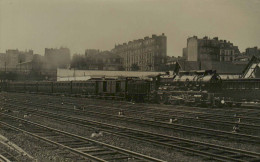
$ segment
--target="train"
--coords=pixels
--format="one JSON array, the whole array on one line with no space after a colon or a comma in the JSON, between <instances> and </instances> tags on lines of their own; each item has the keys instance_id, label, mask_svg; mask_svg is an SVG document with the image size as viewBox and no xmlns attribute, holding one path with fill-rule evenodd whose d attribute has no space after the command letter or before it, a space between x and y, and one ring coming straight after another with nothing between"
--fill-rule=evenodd
<instances>
[{"instance_id":1,"label":"train","mask_svg":"<svg viewBox=\"0 0 260 162\"><path fill-rule=\"evenodd\" d=\"M13 92L34 93L59 95L78 96L93 98L124 100L136 102L146 102L164 104L187 105L212 107L216 106L218 107L240 105L245 102L260 102L260 79L221 79L221 76L216 73L216 71L210 70L204 70L200 71L190 71L188 72L184 71L177 74L167 74L155 76L144 79L136 77L104 78L95 78L85 81L48 81L14 82L1 82L1 91Z\"/></svg>"}]
</instances>

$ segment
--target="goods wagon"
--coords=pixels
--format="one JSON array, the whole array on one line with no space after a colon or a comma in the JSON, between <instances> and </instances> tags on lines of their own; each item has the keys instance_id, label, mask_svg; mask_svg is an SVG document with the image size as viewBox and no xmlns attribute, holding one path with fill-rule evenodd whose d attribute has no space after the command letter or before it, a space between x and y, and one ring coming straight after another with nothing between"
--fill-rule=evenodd
<instances>
[{"instance_id":1,"label":"goods wagon","mask_svg":"<svg viewBox=\"0 0 260 162\"><path fill-rule=\"evenodd\" d=\"M154 85L152 81L150 80L132 79L133 80L129 80L127 84L127 100L131 100L139 102L148 101L152 100L153 97L151 92L154 88Z\"/></svg>"}]
</instances>

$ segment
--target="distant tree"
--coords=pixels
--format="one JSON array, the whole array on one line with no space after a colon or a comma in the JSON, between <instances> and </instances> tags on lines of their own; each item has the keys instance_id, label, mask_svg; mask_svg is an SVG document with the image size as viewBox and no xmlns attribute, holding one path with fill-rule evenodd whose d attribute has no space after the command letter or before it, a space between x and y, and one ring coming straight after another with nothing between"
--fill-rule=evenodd
<instances>
[{"instance_id":1,"label":"distant tree","mask_svg":"<svg viewBox=\"0 0 260 162\"><path fill-rule=\"evenodd\" d=\"M133 71L137 71L141 68L136 64L132 64L131 69Z\"/></svg>"}]
</instances>

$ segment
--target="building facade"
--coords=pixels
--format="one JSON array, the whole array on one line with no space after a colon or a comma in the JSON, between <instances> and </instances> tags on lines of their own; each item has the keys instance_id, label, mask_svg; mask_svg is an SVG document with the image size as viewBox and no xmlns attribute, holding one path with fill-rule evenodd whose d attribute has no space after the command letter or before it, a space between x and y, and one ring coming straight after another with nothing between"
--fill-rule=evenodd
<instances>
[{"instance_id":1,"label":"building facade","mask_svg":"<svg viewBox=\"0 0 260 162\"><path fill-rule=\"evenodd\" d=\"M183 55L182 56L184 60L187 60L188 58L188 50L187 52L188 49L187 48L183 48Z\"/></svg>"},{"instance_id":2,"label":"building facade","mask_svg":"<svg viewBox=\"0 0 260 162\"><path fill-rule=\"evenodd\" d=\"M111 71L118 70L123 70L122 67L122 59L119 55L109 51L103 51L93 55L87 55L86 57L86 61L89 70L107 70Z\"/></svg>"},{"instance_id":3,"label":"building facade","mask_svg":"<svg viewBox=\"0 0 260 162\"><path fill-rule=\"evenodd\" d=\"M7 52L5 53L1 53L0 56L0 70L3 71L14 71L16 70L16 66L20 63L31 61L33 58L33 50L25 51L19 51L18 49L12 50L14 49L10 49L5 51Z\"/></svg>"},{"instance_id":4,"label":"building facade","mask_svg":"<svg viewBox=\"0 0 260 162\"><path fill-rule=\"evenodd\" d=\"M73 56L71 64L71 68L77 69L80 70L107 70L112 71L119 70L123 70L122 67L122 58L118 55L110 51L99 51L98 53L94 52L86 52L85 55L75 54Z\"/></svg>"},{"instance_id":5,"label":"building facade","mask_svg":"<svg viewBox=\"0 0 260 162\"><path fill-rule=\"evenodd\" d=\"M196 36L194 36L187 39L187 61L215 61L226 62L233 61L238 54L240 53L238 47L233 45L233 44L228 41L224 40L219 40L218 37L213 37L215 38L211 39L207 37L200 39Z\"/></svg>"},{"instance_id":6,"label":"building facade","mask_svg":"<svg viewBox=\"0 0 260 162\"><path fill-rule=\"evenodd\" d=\"M246 56L252 57L253 56L260 57L260 49L256 46L251 48L246 48L245 53Z\"/></svg>"},{"instance_id":7,"label":"building facade","mask_svg":"<svg viewBox=\"0 0 260 162\"><path fill-rule=\"evenodd\" d=\"M113 50L112 48L112 52L119 55L123 60L123 68L127 71L160 71L163 65L164 66L165 65L167 53L167 37L163 34L159 36L155 35L152 35L152 37L144 37L144 39L142 39L131 41L118 45L117 44Z\"/></svg>"},{"instance_id":8,"label":"building facade","mask_svg":"<svg viewBox=\"0 0 260 162\"><path fill-rule=\"evenodd\" d=\"M45 48L45 54L44 56L46 60L51 67L55 68L59 67L60 68L68 68L70 65L70 50L68 48L64 48L62 47L58 49L57 48L53 49L55 48Z\"/></svg>"},{"instance_id":9,"label":"building facade","mask_svg":"<svg viewBox=\"0 0 260 162\"><path fill-rule=\"evenodd\" d=\"M99 49L86 49L85 51L85 55L86 57L95 55L101 52Z\"/></svg>"},{"instance_id":10,"label":"building facade","mask_svg":"<svg viewBox=\"0 0 260 162\"><path fill-rule=\"evenodd\" d=\"M24 77L20 77L21 80L56 80L56 71L58 70L52 67L51 67L45 57L34 53L33 58L31 61L24 62L17 64L16 69L17 74L19 74L23 76Z\"/></svg>"}]
</instances>

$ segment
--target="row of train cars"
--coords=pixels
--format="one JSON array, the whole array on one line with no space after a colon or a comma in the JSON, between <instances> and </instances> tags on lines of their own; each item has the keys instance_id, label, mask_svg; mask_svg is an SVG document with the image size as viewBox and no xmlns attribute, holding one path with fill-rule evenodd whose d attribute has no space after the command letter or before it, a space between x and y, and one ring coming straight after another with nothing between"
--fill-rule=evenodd
<instances>
[{"instance_id":1,"label":"row of train cars","mask_svg":"<svg viewBox=\"0 0 260 162\"><path fill-rule=\"evenodd\" d=\"M94 98L112 99L125 100L139 102L148 102L164 104L176 104L198 106L215 106L219 107L228 106L239 106L243 103L248 102L260 102L260 79L234 79L224 80L214 71L208 70L206 71L180 72L179 74L173 75L160 75L145 79L135 78L136 77L127 78L129 77L121 78L97 78L84 81L64 81L60 82L44 81L11 82L5 81L1 81L1 91L29 93L52 94L74 96L80 96Z\"/></svg>"}]
</instances>

